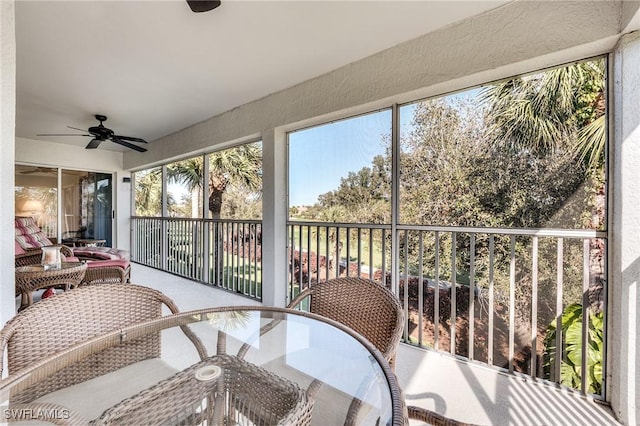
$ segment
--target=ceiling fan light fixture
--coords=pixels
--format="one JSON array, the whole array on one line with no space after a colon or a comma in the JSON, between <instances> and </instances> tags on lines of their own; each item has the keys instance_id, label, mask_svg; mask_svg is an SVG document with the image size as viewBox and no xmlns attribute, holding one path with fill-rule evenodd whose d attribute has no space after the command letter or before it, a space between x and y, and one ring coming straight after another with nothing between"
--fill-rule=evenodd
<instances>
[{"instance_id":1,"label":"ceiling fan light fixture","mask_svg":"<svg viewBox=\"0 0 640 426\"><path fill-rule=\"evenodd\" d=\"M186 0L189 6L193 12L198 13L210 11L220 6L222 1L218 0Z\"/></svg>"}]
</instances>

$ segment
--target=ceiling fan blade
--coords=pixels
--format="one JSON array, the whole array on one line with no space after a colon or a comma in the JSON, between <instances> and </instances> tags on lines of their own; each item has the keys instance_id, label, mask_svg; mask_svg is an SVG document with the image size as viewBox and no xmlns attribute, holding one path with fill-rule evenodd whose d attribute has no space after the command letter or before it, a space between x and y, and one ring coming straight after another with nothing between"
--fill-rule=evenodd
<instances>
[{"instance_id":1,"label":"ceiling fan blade","mask_svg":"<svg viewBox=\"0 0 640 426\"><path fill-rule=\"evenodd\" d=\"M88 131L86 129L82 129L70 126L65 126L68 128L76 130L83 132L84 132Z\"/></svg>"},{"instance_id":2,"label":"ceiling fan blade","mask_svg":"<svg viewBox=\"0 0 640 426\"><path fill-rule=\"evenodd\" d=\"M214 9L221 5L221 1L217 0L186 0L188 4L192 11L197 13L209 11Z\"/></svg>"},{"instance_id":3,"label":"ceiling fan blade","mask_svg":"<svg viewBox=\"0 0 640 426\"><path fill-rule=\"evenodd\" d=\"M111 139L113 142L129 148L135 150L139 152L145 152L148 150L147 149L137 146L128 142L126 142L120 139L116 136L112 136Z\"/></svg>"},{"instance_id":4,"label":"ceiling fan blade","mask_svg":"<svg viewBox=\"0 0 640 426\"><path fill-rule=\"evenodd\" d=\"M103 140L97 139L92 139L89 143L85 148L88 149L95 149L99 146L102 141Z\"/></svg>"},{"instance_id":5,"label":"ceiling fan blade","mask_svg":"<svg viewBox=\"0 0 640 426\"><path fill-rule=\"evenodd\" d=\"M132 137L128 136L114 135L114 137L119 139L122 140L126 140L141 143L149 143L145 140L140 138Z\"/></svg>"},{"instance_id":6,"label":"ceiling fan blade","mask_svg":"<svg viewBox=\"0 0 640 426\"><path fill-rule=\"evenodd\" d=\"M89 136L93 136L89 134L37 134L37 136L82 136L86 137Z\"/></svg>"}]
</instances>

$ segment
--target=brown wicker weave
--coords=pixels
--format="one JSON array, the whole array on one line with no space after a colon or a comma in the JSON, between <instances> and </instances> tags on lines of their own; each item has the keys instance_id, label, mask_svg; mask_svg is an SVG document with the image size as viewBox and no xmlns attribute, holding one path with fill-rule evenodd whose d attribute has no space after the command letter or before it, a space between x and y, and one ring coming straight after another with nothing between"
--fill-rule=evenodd
<instances>
[{"instance_id":1,"label":"brown wicker weave","mask_svg":"<svg viewBox=\"0 0 640 426\"><path fill-rule=\"evenodd\" d=\"M34 265L22 266L15 269L15 283L16 293L20 293L22 297L20 309L24 309L33 304L32 294L34 290L51 287L56 287L61 286L66 289L74 288L80 284L84 277L87 266L85 263L62 263L60 269L53 269L45 270L42 265Z\"/></svg>"},{"instance_id":2,"label":"brown wicker weave","mask_svg":"<svg viewBox=\"0 0 640 426\"><path fill-rule=\"evenodd\" d=\"M171 313L177 313L178 309L174 302L159 291L134 284L103 284L105 285L81 287L42 301L19 313L6 324L0 332L0 372L6 347L8 362L8 372L12 375L33 364L90 338L136 323L161 317L163 305L168 307ZM44 394L79 383L142 360L160 356L160 334L156 332L103 351L94 350L93 354L59 371L12 399L12 403L29 402ZM186 326L182 330L194 343L201 357L206 357L206 353L200 341Z\"/></svg>"},{"instance_id":3,"label":"brown wicker weave","mask_svg":"<svg viewBox=\"0 0 640 426\"><path fill-rule=\"evenodd\" d=\"M45 379L80 363L97 352L103 353L107 347L115 349L121 345L138 342L142 338L151 334L156 334L162 330L178 325L184 327L189 324L208 320L210 313L229 311L228 307L220 307L187 312L145 321L92 338L60 351L57 355L48 356L0 381L0 390L10 391L10 408L16 404L31 402L36 397L32 394L30 399L22 398L25 391L29 392L34 386L38 386ZM256 310L291 313L326 322L350 335L368 349L383 371L389 387L392 407L392 419L387 423L396 426L405 426L409 422L401 390L398 385L397 380L383 356L368 340L348 327L338 322L312 313L275 308L248 306L246 307L236 307L235 310L246 311ZM87 290L102 289L111 286L130 286L125 284L111 284L102 286L91 286L74 290L70 294ZM201 359L206 359L206 353L201 352L201 342L196 338L197 347ZM182 423L168 422L172 424L197 424L197 421L191 422L187 419ZM262 393L262 398L270 398L270 393ZM322 421L321 414L318 419L321 425ZM241 407L233 405L235 410ZM196 408L197 414L202 411ZM29 309L35 309L38 304Z\"/></svg>"},{"instance_id":4,"label":"brown wicker weave","mask_svg":"<svg viewBox=\"0 0 640 426\"><path fill-rule=\"evenodd\" d=\"M25 253L21 254L15 256L15 267L39 264L41 263L42 255L42 249L40 248L27 250L26 249ZM73 252L69 247L62 245L55 245L61 248L61 253L66 257L73 257Z\"/></svg>"},{"instance_id":5,"label":"brown wicker weave","mask_svg":"<svg viewBox=\"0 0 640 426\"><path fill-rule=\"evenodd\" d=\"M119 266L104 266L87 268L84 279L80 285L102 284L107 283L126 283L130 282L130 278L131 268L128 264L125 269Z\"/></svg>"},{"instance_id":6,"label":"brown wicker weave","mask_svg":"<svg viewBox=\"0 0 640 426\"><path fill-rule=\"evenodd\" d=\"M193 424L232 425L240 424L249 425L307 425L311 423L312 402L304 391L292 382L245 361L229 355L217 355L190 367L146 390L121 402L107 410L91 424L96 425L123 424L135 425L146 424ZM221 375L208 381L197 380L196 375L200 369L218 365L221 369Z\"/></svg>"},{"instance_id":7,"label":"brown wicker weave","mask_svg":"<svg viewBox=\"0 0 640 426\"><path fill-rule=\"evenodd\" d=\"M471 424L462 422L449 418L437 413L420 407L412 406L407 406L408 415L410 419L420 420L434 426L474 426Z\"/></svg>"},{"instance_id":8,"label":"brown wicker weave","mask_svg":"<svg viewBox=\"0 0 640 426\"><path fill-rule=\"evenodd\" d=\"M293 309L309 296L310 298L309 311L316 314L332 319L349 327L366 338L380 351L393 370L395 366L395 357L404 326L404 312L398 299L390 290L374 281L357 277L342 277L314 284L300 293L288 306Z\"/></svg>"}]
</instances>

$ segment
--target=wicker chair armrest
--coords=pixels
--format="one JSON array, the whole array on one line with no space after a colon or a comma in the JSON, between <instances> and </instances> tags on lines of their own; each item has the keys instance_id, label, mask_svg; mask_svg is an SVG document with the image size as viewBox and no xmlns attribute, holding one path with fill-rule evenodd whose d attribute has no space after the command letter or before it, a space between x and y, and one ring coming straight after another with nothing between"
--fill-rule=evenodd
<instances>
[{"instance_id":1,"label":"wicker chair armrest","mask_svg":"<svg viewBox=\"0 0 640 426\"><path fill-rule=\"evenodd\" d=\"M2 377L4 370L4 365L5 351L7 347L9 341L15 330L10 324L6 324L0 331L0 377Z\"/></svg>"},{"instance_id":2,"label":"wicker chair armrest","mask_svg":"<svg viewBox=\"0 0 640 426\"><path fill-rule=\"evenodd\" d=\"M37 264L41 263L42 252L42 248L36 248L24 251L26 252L15 256L15 267ZM71 248L63 245L54 245L54 247L60 247L61 255L62 253L65 257L69 257L73 256L73 252Z\"/></svg>"},{"instance_id":3,"label":"wicker chair armrest","mask_svg":"<svg viewBox=\"0 0 640 426\"><path fill-rule=\"evenodd\" d=\"M70 257L74 256L73 254L73 250L69 247L65 245L57 245L55 246L60 247L61 250L60 250L62 254L66 257Z\"/></svg>"},{"instance_id":4,"label":"wicker chair armrest","mask_svg":"<svg viewBox=\"0 0 640 426\"><path fill-rule=\"evenodd\" d=\"M186 325L179 326L187 338L191 341L199 355L201 360L204 360L209 357L205 346L197 335ZM173 300L161 292L158 297L163 304L169 309L172 314L179 314L179 309Z\"/></svg>"},{"instance_id":5,"label":"wicker chair armrest","mask_svg":"<svg viewBox=\"0 0 640 426\"><path fill-rule=\"evenodd\" d=\"M301 303L304 299L313 295L314 293L314 289L312 288L307 288L298 294L287 306L287 308L293 309L294 308Z\"/></svg>"}]
</instances>

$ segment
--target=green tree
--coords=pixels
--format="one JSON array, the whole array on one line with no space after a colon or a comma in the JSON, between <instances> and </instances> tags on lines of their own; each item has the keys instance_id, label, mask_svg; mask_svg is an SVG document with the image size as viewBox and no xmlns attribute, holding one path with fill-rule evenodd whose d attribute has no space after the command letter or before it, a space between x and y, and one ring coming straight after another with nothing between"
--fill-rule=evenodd
<instances>
[{"instance_id":1,"label":"green tree","mask_svg":"<svg viewBox=\"0 0 640 426\"><path fill-rule=\"evenodd\" d=\"M135 214L138 216L161 216L161 199L162 195L161 172L161 168L152 169L141 171L135 173Z\"/></svg>"},{"instance_id":2,"label":"green tree","mask_svg":"<svg viewBox=\"0 0 640 426\"><path fill-rule=\"evenodd\" d=\"M541 156L553 151L560 150L569 151L580 158L591 169L599 169L603 164L606 141L605 121L604 60L596 60L583 62L523 77L515 78L496 85L487 86L482 93L482 98L491 106L488 114L489 122L489 135L496 144L509 143L514 150L529 150Z\"/></svg>"},{"instance_id":3,"label":"green tree","mask_svg":"<svg viewBox=\"0 0 640 426\"><path fill-rule=\"evenodd\" d=\"M230 186L242 187L259 196L262 185L261 173L262 169L262 149L260 143L253 143L209 154L209 185L208 206L212 219L221 219L224 195ZM203 186L203 177L204 173L202 157L196 157L174 163L167 168L168 177L169 181L182 184L192 191Z\"/></svg>"},{"instance_id":4,"label":"green tree","mask_svg":"<svg viewBox=\"0 0 640 426\"><path fill-rule=\"evenodd\" d=\"M349 172L347 177L341 179L338 189L318 196L318 206L323 210L339 206L347 207L339 217L334 214L337 210L333 209L334 222L390 223L391 215L390 201L391 197L391 184L390 157L377 156L373 158L372 167L365 167L356 172Z\"/></svg>"}]
</instances>

